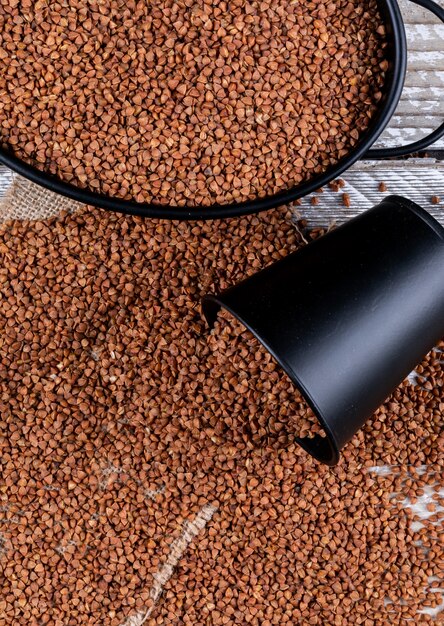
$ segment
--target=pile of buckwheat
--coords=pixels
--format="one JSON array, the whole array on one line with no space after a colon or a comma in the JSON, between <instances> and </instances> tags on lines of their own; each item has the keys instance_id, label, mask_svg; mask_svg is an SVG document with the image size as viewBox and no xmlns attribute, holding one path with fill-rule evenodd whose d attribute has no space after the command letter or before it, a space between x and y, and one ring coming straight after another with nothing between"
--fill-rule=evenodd
<instances>
[{"instance_id":1,"label":"pile of buckwheat","mask_svg":"<svg viewBox=\"0 0 444 626\"><path fill-rule=\"evenodd\" d=\"M160 626L175 625L402 626L438 624L443 576L443 357L437 347L348 445L337 468L320 465L293 443L293 436L315 430L314 419L291 384L256 340L230 317L222 316L210 334L202 319L199 302L201 295L227 287L303 245L288 210L228 221L181 223L138 219L88 210L39 222L15 222L0 226L0 623L15 626ZM414 517L421 503L428 505L419 520Z\"/></svg>"},{"instance_id":2,"label":"pile of buckwheat","mask_svg":"<svg viewBox=\"0 0 444 626\"><path fill-rule=\"evenodd\" d=\"M385 58L385 31L376 0L278 0L223 0L219 2L187 0L91 0L49 1L0 0L0 142L23 160L76 185L121 198L181 206L206 205L251 199L287 189L324 171L355 147L377 110L388 64Z\"/></svg>"}]
</instances>

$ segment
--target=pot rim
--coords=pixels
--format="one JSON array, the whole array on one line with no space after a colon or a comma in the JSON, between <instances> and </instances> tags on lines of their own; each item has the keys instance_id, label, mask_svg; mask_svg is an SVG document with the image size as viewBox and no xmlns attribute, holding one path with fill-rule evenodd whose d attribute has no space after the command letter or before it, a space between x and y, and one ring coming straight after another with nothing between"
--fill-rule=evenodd
<instances>
[{"instance_id":1,"label":"pot rim","mask_svg":"<svg viewBox=\"0 0 444 626\"><path fill-rule=\"evenodd\" d=\"M390 46L391 66L386 78L386 88L382 105L371 124L358 143L348 154L323 173L289 189L263 197L236 203L195 207L164 205L152 203L139 203L135 201L121 199L78 187L63 181L56 176L42 171L18 158L5 148L0 146L0 162L18 174L51 191L81 203L116 212L136 216L174 220L205 220L235 217L256 213L288 204L317 190L342 174L366 153L387 126L399 102L404 85L407 63L407 50L406 37L403 19L396 0L378 0L387 30Z\"/></svg>"}]
</instances>

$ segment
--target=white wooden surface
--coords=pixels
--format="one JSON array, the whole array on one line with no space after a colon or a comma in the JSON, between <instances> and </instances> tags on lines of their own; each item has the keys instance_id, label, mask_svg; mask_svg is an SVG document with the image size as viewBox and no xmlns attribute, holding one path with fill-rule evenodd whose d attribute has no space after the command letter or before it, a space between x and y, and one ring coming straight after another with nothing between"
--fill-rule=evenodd
<instances>
[{"instance_id":1,"label":"white wooden surface","mask_svg":"<svg viewBox=\"0 0 444 626\"><path fill-rule=\"evenodd\" d=\"M303 199L300 211L307 219L310 226L326 226L333 222L340 222L375 204L384 195L378 192L378 183L385 180L389 193L404 195L421 204L444 224L444 137L431 148L436 158L358 163L343 176L347 186L338 194L327 189L319 198L319 205L311 206L311 198ZM398 108L389 126L375 145L381 147L398 145L418 139L437 127L444 119L444 27L434 15L415 5L409 0L399 0L406 25L409 54L408 69L404 91ZM0 165L0 199L4 194L11 181L11 173ZM350 193L351 205L349 209L343 206L341 199L342 192ZM434 206L430 201L432 194L442 197L442 204ZM444 8L444 0L439 1Z\"/></svg>"},{"instance_id":2,"label":"white wooden surface","mask_svg":"<svg viewBox=\"0 0 444 626\"><path fill-rule=\"evenodd\" d=\"M380 202L384 196L394 194L406 197L416 202L429 212L444 226L444 161L439 161L435 159L413 159L408 160L380 162L366 161L358 163L343 176L346 185L337 193L326 188L322 194L312 194L318 197L318 205L311 206L311 196L302 199L298 212L306 219L309 227L327 227L343 222ZM342 193L347 193L350 198L350 207L345 207L342 198ZM439 195L442 202L438 205L432 204L431 199L432 195ZM385 182L388 191L382 193L378 190L379 182Z\"/></svg>"},{"instance_id":3,"label":"white wooden surface","mask_svg":"<svg viewBox=\"0 0 444 626\"><path fill-rule=\"evenodd\" d=\"M400 4L405 22L408 45L408 68L403 96L391 123L384 133L377 145L382 146L390 146L416 140L437 127L444 120L444 25L431 13L414 4L408 0L401 0ZM434 149L444 149L444 138L435 144ZM444 0L438 0L438 4L444 7Z\"/></svg>"}]
</instances>

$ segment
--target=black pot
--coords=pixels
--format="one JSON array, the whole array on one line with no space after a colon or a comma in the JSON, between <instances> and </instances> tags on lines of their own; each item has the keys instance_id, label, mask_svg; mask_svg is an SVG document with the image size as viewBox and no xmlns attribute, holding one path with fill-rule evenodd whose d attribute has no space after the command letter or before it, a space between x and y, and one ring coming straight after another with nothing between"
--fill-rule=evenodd
<instances>
[{"instance_id":1,"label":"black pot","mask_svg":"<svg viewBox=\"0 0 444 626\"><path fill-rule=\"evenodd\" d=\"M211 327L221 307L226 309L251 331L272 355L303 395L322 425L325 435L295 439L297 443L318 460L331 465L336 464L343 447L444 334L444 228L419 206L400 196L389 196L378 205L320 238L217 295L207 295L202 300L203 313Z\"/></svg>"},{"instance_id":2,"label":"black pot","mask_svg":"<svg viewBox=\"0 0 444 626\"><path fill-rule=\"evenodd\" d=\"M426 138L399 148L369 150L379 136L388 124L400 100L406 74L407 50L404 23L396 0L378 0L382 17L385 21L388 43L387 51L390 64L385 83L385 92L381 100L379 113L375 115L371 125L354 148L341 160L322 174L292 188L263 198L224 205L214 205L207 207L182 207L133 202L104 195L66 183L54 176L45 173L15 157L11 152L0 148L0 162L32 181L55 192L81 202L114 211L146 217L153 217L171 219L208 219L233 217L269 209L289 203L318 189L337 177L361 158L372 159L401 156L425 149L444 135L444 123ZM431 11L444 22L444 10L432 0L410 0Z\"/></svg>"}]
</instances>

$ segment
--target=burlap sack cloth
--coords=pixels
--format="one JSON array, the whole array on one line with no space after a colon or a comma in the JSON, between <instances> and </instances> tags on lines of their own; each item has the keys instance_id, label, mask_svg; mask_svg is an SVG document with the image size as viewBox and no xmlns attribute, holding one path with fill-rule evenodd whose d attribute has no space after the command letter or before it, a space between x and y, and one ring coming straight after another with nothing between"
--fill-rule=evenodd
<instances>
[{"instance_id":1,"label":"burlap sack cloth","mask_svg":"<svg viewBox=\"0 0 444 626\"><path fill-rule=\"evenodd\" d=\"M74 212L83 206L79 203L52 193L18 176L9 174L5 169L0 168L0 192L4 194L0 201L0 224L12 220L42 220L54 216L63 211ZM120 626L140 626L151 622L150 617L160 597L165 586L174 575L175 568L184 556L188 548L205 529L210 522L216 510L211 504L207 504L191 519L185 521L170 543L167 558L161 563L157 572L154 576L149 591L149 605L142 610L136 611L123 622ZM428 501L426 497L424 501L412 505L406 500L405 506L410 508L420 517L426 518L431 514L427 510ZM435 609L418 611L419 624L427 613L433 622L441 623L442 611ZM388 466L371 468L376 476L382 477L394 470ZM117 468L109 467L103 474L103 481L115 480ZM6 542L5 538L0 532L0 553L4 550ZM162 493L161 489L145 496L154 498ZM412 373L410 383L417 384L415 373Z\"/></svg>"},{"instance_id":2,"label":"burlap sack cloth","mask_svg":"<svg viewBox=\"0 0 444 626\"><path fill-rule=\"evenodd\" d=\"M15 219L24 220L34 220L45 219L54 216L63 211L72 212L83 206L79 203L49 191L41 187L18 175L10 175L5 169L0 167L0 190L4 192L3 197L0 197L0 223Z\"/></svg>"}]
</instances>

